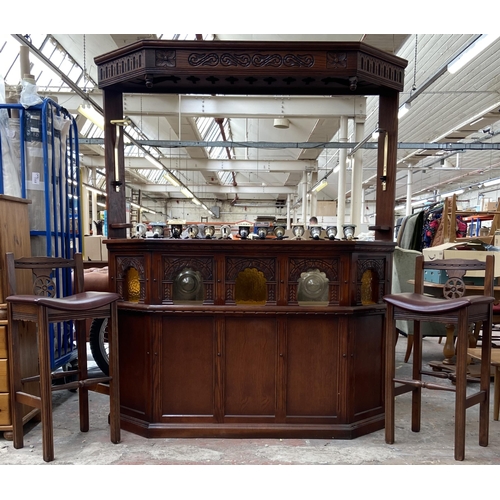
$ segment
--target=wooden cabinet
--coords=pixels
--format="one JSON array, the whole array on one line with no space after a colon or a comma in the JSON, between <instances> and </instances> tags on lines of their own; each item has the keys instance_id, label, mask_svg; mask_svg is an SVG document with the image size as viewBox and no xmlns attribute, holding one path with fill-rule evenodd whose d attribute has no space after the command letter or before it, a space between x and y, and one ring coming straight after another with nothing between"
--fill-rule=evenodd
<instances>
[{"instance_id":1,"label":"wooden cabinet","mask_svg":"<svg viewBox=\"0 0 500 500\"><path fill-rule=\"evenodd\" d=\"M4 432L4 436L10 438L12 430L10 408L8 344L9 327L7 317L7 308L5 302L5 298L7 294L7 288L5 266L5 254L12 251L16 258L31 255L28 208L29 200L12 197L0 194L0 270L1 274L0 285L0 432ZM21 348L23 353L21 370L24 376L33 375L37 367L36 342L33 328L26 325L20 331ZM19 293L31 293L31 275L20 271L17 277ZM26 409L24 417L25 422L35 415L39 411Z\"/></svg>"},{"instance_id":2,"label":"wooden cabinet","mask_svg":"<svg viewBox=\"0 0 500 500\"><path fill-rule=\"evenodd\" d=\"M125 300L119 303L121 420L122 428L147 437L266 437L353 438L384 427L383 384L384 294L389 293L394 243L390 242L260 240L256 241L210 240L108 240L110 284ZM258 276L265 293L253 303L240 288L249 276ZM175 290L180 279L189 291L196 281L203 291L191 300ZM311 295L305 301L301 289L309 285ZM327 293L314 296L323 283Z\"/></svg>"}]
</instances>

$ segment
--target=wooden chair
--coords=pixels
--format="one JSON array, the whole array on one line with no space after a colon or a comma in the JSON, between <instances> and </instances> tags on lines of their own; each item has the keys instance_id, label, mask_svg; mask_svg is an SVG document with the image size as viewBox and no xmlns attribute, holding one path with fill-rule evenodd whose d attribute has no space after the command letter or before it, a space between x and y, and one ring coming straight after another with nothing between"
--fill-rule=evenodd
<instances>
[{"instance_id":1,"label":"wooden chair","mask_svg":"<svg viewBox=\"0 0 500 500\"><path fill-rule=\"evenodd\" d=\"M386 344L385 408L385 439L388 444L394 443L395 411L395 397L408 392L412 392L412 408L411 427L413 432L419 432L421 423L421 394L422 388L451 391L455 392L455 460L464 460L465 452L465 433L466 409L479 403L480 412L479 421L479 446L488 446L491 337L492 314L494 298L494 256L488 255L485 263L475 260L455 259L427 261L421 255L416 259L414 292L386 295L383 300L387 303ZM422 340L420 323L430 321L454 325L456 332L456 368L455 375L443 372L423 371L422 366ZM412 378L407 380L395 378L395 364L396 320L405 319L414 321L414 344ZM482 321L483 327L481 374L479 388L474 394L467 395L467 375L469 336L470 325ZM425 269L446 270L449 279L443 286L443 299L424 294L424 282L423 278ZM484 295L468 295L464 279L466 271L484 271ZM422 375L444 378L452 378L456 386L430 383L422 380Z\"/></svg>"},{"instance_id":2,"label":"wooden chair","mask_svg":"<svg viewBox=\"0 0 500 500\"><path fill-rule=\"evenodd\" d=\"M13 444L16 449L24 447L22 415L21 408L24 404L41 410L43 449L43 459L47 462L54 460L52 404L52 391L67 389L78 389L79 401L80 431L85 432L89 431L89 412L88 389L109 394L110 400L110 438L113 443L120 442L120 410L118 364L117 308L118 294L107 292L83 292L83 268L82 255L78 253L71 259L44 257L27 257L14 260L13 253L6 253L6 269L9 295L6 299L9 319L11 326L8 344L10 360L9 366L13 436ZM78 364L77 369L63 372L64 378L73 377L72 381L59 385L53 385L52 380L62 374L52 373L49 332L51 323L60 323L74 320L76 335L77 357ZM109 342L109 355L110 361L109 376L98 378L88 378L85 320L89 318L105 318L110 317ZM37 333L39 373L31 377L22 379L20 375L19 329L17 324L21 321L35 322ZM27 269L32 271L34 278L33 295L16 295L16 270ZM59 291L64 278L66 273L66 282L68 290L73 289L74 293L64 296L55 296L55 281L59 282ZM25 383L35 381L39 383L39 395L26 392Z\"/></svg>"}]
</instances>

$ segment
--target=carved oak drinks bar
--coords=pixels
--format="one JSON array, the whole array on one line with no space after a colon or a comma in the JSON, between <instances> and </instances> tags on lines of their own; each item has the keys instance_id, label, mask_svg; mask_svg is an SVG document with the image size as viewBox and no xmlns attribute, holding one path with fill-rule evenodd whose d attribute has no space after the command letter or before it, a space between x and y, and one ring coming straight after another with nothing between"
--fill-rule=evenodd
<instances>
[{"instance_id":1,"label":"carved oak drinks bar","mask_svg":"<svg viewBox=\"0 0 500 500\"><path fill-rule=\"evenodd\" d=\"M399 91L403 91L405 60L361 43L285 42L247 42L143 40L96 58L105 118L105 150L110 288L122 294L119 310L121 421L123 428L148 437L183 436L352 438L384 427L383 358L384 312L383 295L388 293L392 266ZM117 127L124 119L123 93L192 94L379 96L379 129L376 181L376 206L375 241L301 240L238 240L127 239L125 173L122 135Z\"/></svg>"}]
</instances>

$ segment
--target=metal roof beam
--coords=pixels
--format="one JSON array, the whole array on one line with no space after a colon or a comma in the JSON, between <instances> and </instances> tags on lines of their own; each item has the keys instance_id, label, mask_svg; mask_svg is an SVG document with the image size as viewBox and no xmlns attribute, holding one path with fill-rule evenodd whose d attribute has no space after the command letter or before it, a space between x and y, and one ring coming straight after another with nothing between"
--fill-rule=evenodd
<instances>
[{"instance_id":1,"label":"metal roof beam","mask_svg":"<svg viewBox=\"0 0 500 500\"><path fill-rule=\"evenodd\" d=\"M264 173L279 172L304 172L304 170L312 171L317 169L317 161L309 160L269 160L269 161L213 159L189 159L182 159L182 170L218 172L222 171L241 172L260 172ZM149 161L141 157L127 157L126 162L126 169L157 169ZM103 156L88 156L84 155L81 160L82 165L90 167L104 168L105 162ZM173 159L174 163L170 166L170 158L160 158L159 161L164 162L166 167L176 170L178 166L176 162L177 159Z\"/></svg>"},{"instance_id":2,"label":"metal roof beam","mask_svg":"<svg viewBox=\"0 0 500 500\"><path fill-rule=\"evenodd\" d=\"M156 140L136 140L135 142L144 146L152 146L162 148L205 147L240 147L266 149L308 149L312 148L331 149L338 149L342 148L349 149L353 148L359 143L347 142L267 142L261 141L257 142L247 141L242 142L228 141L178 141ZM456 151L481 151L500 150L500 143L398 143L397 149L410 149L433 150ZM79 144L104 144L103 139L96 139L79 138ZM367 142L361 146L361 149L377 149L378 142Z\"/></svg>"}]
</instances>

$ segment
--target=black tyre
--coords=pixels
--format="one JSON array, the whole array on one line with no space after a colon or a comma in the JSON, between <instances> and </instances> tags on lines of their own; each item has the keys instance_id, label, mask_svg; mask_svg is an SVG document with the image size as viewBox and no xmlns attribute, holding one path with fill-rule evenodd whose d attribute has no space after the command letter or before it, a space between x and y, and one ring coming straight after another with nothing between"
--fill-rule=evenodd
<instances>
[{"instance_id":1,"label":"black tyre","mask_svg":"<svg viewBox=\"0 0 500 500\"><path fill-rule=\"evenodd\" d=\"M109 375L109 358L107 330L108 318L103 318L99 319L94 319L91 323L89 340L91 351L94 359L97 365L105 375Z\"/></svg>"}]
</instances>

